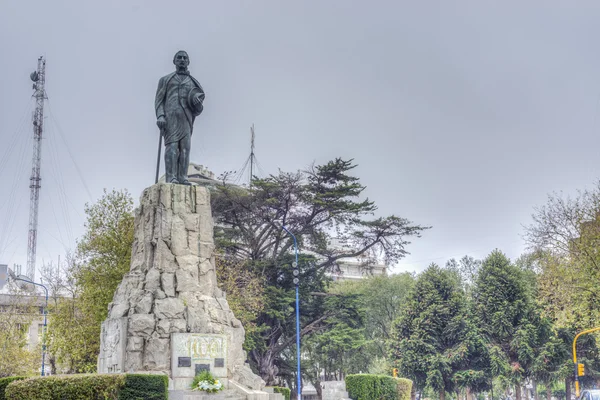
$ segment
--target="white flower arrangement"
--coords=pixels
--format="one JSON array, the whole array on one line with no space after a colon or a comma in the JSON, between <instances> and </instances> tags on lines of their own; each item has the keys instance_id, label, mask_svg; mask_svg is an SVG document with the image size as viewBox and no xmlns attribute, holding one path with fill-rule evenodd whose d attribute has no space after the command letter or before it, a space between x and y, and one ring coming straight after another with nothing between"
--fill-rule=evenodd
<instances>
[{"instance_id":1,"label":"white flower arrangement","mask_svg":"<svg viewBox=\"0 0 600 400\"><path fill-rule=\"evenodd\" d=\"M213 382L204 380L203 381L199 381L197 385L193 390L199 390L205 391L209 393L214 393L223 389L223 385L222 384L219 380L215 379Z\"/></svg>"},{"instance_id":2,"label":"white flower arrangement","mask_svg":"<svg viewBox=\"0 0 600 400\"><path fill-rule=\"evenodd\" d=\"M204 371L196 376L192 384L192 390L200 391L204 391L208 393L215 393L221 390L223 390L224 386L219 380L214 378L208 371Z\"/></svg>"}]
</instances>

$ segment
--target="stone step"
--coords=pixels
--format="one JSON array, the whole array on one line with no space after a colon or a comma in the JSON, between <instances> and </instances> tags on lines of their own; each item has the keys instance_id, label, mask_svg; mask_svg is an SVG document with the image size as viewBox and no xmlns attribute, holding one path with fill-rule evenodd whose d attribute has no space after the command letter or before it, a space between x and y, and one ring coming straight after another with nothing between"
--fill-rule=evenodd
<instances>
[{"instance_id":1,"label":"stone step","mask_svg":"<svg viewBox=\"0 0 600 400\"><path fill-rule=\"evenodd\" d=\"M169 400L246 400L246 396L243 395L234 390L228 389L215 393L207 393L202 391L180 390L169 390Z\"/></svg>"}]
</instances>

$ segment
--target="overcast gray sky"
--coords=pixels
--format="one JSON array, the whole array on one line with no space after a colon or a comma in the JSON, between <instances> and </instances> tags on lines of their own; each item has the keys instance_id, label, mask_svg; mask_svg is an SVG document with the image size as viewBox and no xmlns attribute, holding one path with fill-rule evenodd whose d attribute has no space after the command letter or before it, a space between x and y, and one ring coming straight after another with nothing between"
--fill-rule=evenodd
<instances>
[{"instance_id":1,"label":"overcast gray sky","mask_svg":"<svg viewBox=\"0 0 600 400\"><path fill-rule=\"evenodd\" d=\"M448 1L217 1L58 1L4 0L0 2L0 173L0 263L26 263L32 135L30 117L33 106L30 76L40 55L47 57L47 90L49 98L42 154L38 262L56 260L83 232L83 203L97 201L104 188L127 188L137 201L142 190L153 183L158 137L153 106L157 80L174 69L171 58L178 49L187 49L191 60L190 70L207 92L204 114L196 120L191 160L218 173L239 169L249 154L249 127L256 125L256 154L265 172L296 170L337 157L354 158L367 195L378 204L380 215L396 214L432 228L407 248L411 253L393 271L420 271L432 262L445 263L447 259L468 254L480 259L496 247L515 259L524 249L521 224L528 224L534 206L544 204L549 191L570 193L593 184L600 169L600 49L600 1Z\"/></svg>"}]
</instances>

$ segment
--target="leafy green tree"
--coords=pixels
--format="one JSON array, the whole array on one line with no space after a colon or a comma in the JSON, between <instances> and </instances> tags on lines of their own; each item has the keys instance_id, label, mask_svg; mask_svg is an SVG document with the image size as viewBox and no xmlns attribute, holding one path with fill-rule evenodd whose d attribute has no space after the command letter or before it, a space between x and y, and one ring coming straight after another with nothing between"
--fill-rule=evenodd
<instances>
[{"instance_id":1,"label":"leafy green tree","mask_svg":"<svg viewBox=\"0 0 600 400\"><path fill-rule=\"evenodd\" d=\"M502 374L507 381L515 385L516 400L521 400L521 384L533 372L536 350L544 340L539 336L543 333L539 327L545 323L537 311L532 294L533 288L529 285L525 275L521 269L511 263L507 256L495 249L483 262L474 289L473 295L475 310L483 332L489 341L492 348L490 352L493 356L492 363L496 372Z\"/></svg>"},{"instance_id":2,"label":"leafy green tree","mask_svg":"<svg viewBox=\"0 0 600 400\"><path fill-rule=\"evenodd\" d=\"M101 323L106 319L108 312L108 305L112 300L114 294L125 273L129 271L134 228L133 223L133 200L127 191L114 191L109 192L105 191L103 196L96 204L84 206L87 217L85 234L78 244L76 255L68 270L68 277L71 281L70 288L70 296L58 302L50 318L49 332L50 350L61 364L67 365L70 372L95 372L99 352Z\"/></svg>"},{"instance_id":3,"label":"leafy green tree","mask_svg":"<svg viewBox=\"0 0 600 400\"><path fill-rule=\"evenodd\" d=\"M533 221L526 229L526 239L531 251L538 257L540 295L547 310L560 327L577 326L580 330L600 325L600 312L597 305L600 304L600 293L597 289L600 284L600 253L596 250L600 244L600 180L592 189L581 191L573 198L555 194L549 196L546 204L537 208L532 216Z\"/></svg>"},{"instance_id":4,"label":"leafy green tree","mask_svg":"<svg viewBox=\"0 0 600 400\"><path fill-rule=\"evenodd\" d=\"M17 375L32 375L37 373L40 367L41 348L30 348L27 344L27 332L34 318L40 314L33 297L9 283L9 288L8 295L3 295L7 301L2 305L0 312L0 377L5 377Z\"/></svg>"},{"instance_id":5,"label":"leafy green tree","mask_svg":"<svg viewBox=\"0 0 600 400\"><path fill-rule=\"evenodd\" d=\"M356 281L342 281L332 286L330 290L332 293L351 294L357 294L364 317L364 345L359 348L361 353L353 362L360 372L375 370L379 373L391 374L391 368L387 368L381 371L379 365L391 365L387 360L388 346L387 342L391 339L392 322L397 319L409 293L415 282L414 275L407 273L403 273L387 276L375 276Z\"/></svg>"},{"instance_id":6,"label":"leafy green tree","mask_svg":"<svg viewBox=\"0 0 600 400\"><path fill-rule=\"evenodd\" d=\"M453 393L461 388L472 388L476 390L485 388L488 381L486 371L489 367L489 360L484 340L476 325L471 319L467 299L454 273L446 269L440 269L437 265L433 264L420 275L408 298L400 316L394 323L394 334L390 344L391 356L403 375L411 379L419 391L427 387L438 393L441 400L445 399L446 393Z\"/></svg>"},{"instance_id":7,"label":"leafy green tree","mask_svg":"<svg viewBox=\"0 0 600 400\"><path fill-rule=\"evenodd\" d=\"M227 256L249 261L247 266L265 282L265 300L263 309L256 318L257 329L250 341L254 346L249 353L251 362L267 384L275 384L277 374L293 373L290 360L282 355L295 344L294 288L291 264L293 260L294 241L281 229L281 223L296 236L300 254L300 276L302 337L324 331L331 325L332 316L344 310L327 309L323 297L317 294L327 292L328 282L326 272L334 270L339 260L350 257L363 256L365 269L380 257L391 264L404 256L411 237L419 237L424 228L397 216L373 218L376 207L372 201L361 198L365 187L360 184L359 179L348 174L355 167L350 160L337 159L322 165L314 166L307 171L292 173L281 172L263 179L254 179L250 188L241 188L226 184L218 187L212 197L213 215L216 221L215 236L217 245ZM332 233L344 246L332 246Z\"/></svg>"},{"instance_id":8,"label":"leafy green tree","mask_svg":"<svg viewBox=\"0 0 600 400\"><path fill-rule=\"evenodd\" d=\"M316 335L310 335L303 342L303 351L304 379L310 381L317 390L318 397L322 397L320 384L322 376L326 380L343 380L347 374L364 372L361 367L368 364L368 357L365 353L364 348L367 343L365 338L364 317L361 308L361 300L357 294L348 295L330 295L326 297L324 304L325 310L336 310L328 322L328 328Z\"/></svg>"}]
</instances>

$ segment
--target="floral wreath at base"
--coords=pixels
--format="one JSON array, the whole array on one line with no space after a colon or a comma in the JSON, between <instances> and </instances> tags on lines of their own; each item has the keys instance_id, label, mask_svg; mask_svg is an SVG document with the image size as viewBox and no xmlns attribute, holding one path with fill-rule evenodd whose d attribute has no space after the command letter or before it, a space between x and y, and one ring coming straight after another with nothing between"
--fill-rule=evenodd
<instances>
[{"instance_id":1,"label":"floral wreath at base","mask_svg":"<svg viewBox=\"0 0 600 400\"><path fill-rule=\"evenodd\" d=\"M191 389L197 391L204 391L208 393L215 393L219 391L224 389L223 385L219 380L214 378L210 372L205 370L199 374L194 377L192 384Z\"/></svg>"}]
</instances>

